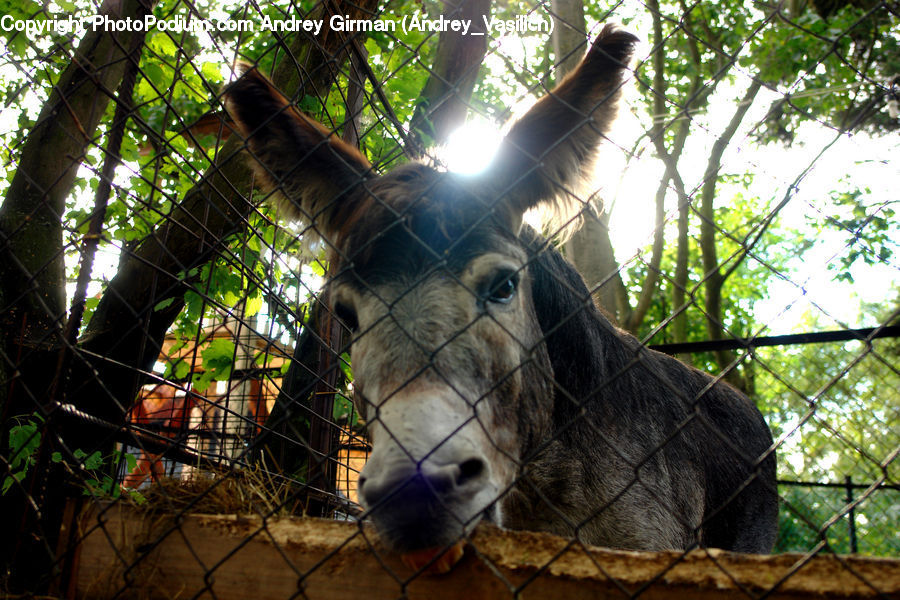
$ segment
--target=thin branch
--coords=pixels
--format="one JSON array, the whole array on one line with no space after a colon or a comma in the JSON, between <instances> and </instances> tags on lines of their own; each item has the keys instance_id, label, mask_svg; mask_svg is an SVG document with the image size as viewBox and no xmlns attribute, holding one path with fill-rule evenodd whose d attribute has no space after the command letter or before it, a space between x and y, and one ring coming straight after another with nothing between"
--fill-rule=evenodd
<instances>
[{"instance_id":1,"label":"thin branch","mask_svg":"<svg viewBox=\"0 0 900 600\"><path fill-rule=\"evenodd\" d=\"M715 243L715 226L713 201L715 194L722 157L756 96L762 87L762 82L758 79L754 79L748 88L728 124L722 133L714 143L707 162L701 194L700 213L702 218L700 235L701 253L708 283L712 282L721 285L721 275L719 271Z\"/></svg>"}]
</instances>

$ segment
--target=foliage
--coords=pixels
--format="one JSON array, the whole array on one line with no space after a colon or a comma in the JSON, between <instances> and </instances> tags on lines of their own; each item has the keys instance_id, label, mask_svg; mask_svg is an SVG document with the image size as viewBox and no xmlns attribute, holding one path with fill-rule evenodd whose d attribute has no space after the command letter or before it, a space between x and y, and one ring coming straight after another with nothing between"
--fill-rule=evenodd
<instances>
[{"instance_id":1,"label":"foliage","mask_svg":"<svg viewBox=\"0 0 900 600\"><path fill-rule=\"evenodd\" d=\"M5 477L0 488L0 494L6 494L12 485L16 482L20 482L24 479L28 472L35 464L37 452L40 447L41 437L39 428L43 420L39 415L35 415L33 419L23 418L16 419L17 424L10 428L8 439L9 456L8 461L8 469L11 474Z\"/></svg>"},{"instance_id":2,"label":"foliage","mask_svg":"<svg viewBox=\"0 0 900 600\"><path fill-rule=\"evenodd\" d=\"M808 552L823 544L832 552L846 554L853 550L850 522L851 516L855 527L856 550L859 554L881 556L900 556L900 545L894 533L900 507L900 489L880 489L867 494L850 512L847 489L839 487L822 488L798 486L782 486L779 491L782 501L779 517L779 533L774 552ZM855 502L859 501L861 490L854 490L852 496Z\"/></svg>"},{"instance_id":3,"label":"foliage","mask_svg":"<svg viewBox=\"0 0 900 600\"><path fill-rule=\"evenodd\" d=\"M853 283L853 267L859 261L869 265L889 263L896 254L899 241L894 234L897 230L898 222L894 208L898 202L894 200L884 200L874 197L869 189L854 189L847 191L835 191L831 193L826 208L829 212L826 217L829 226L844 236L844 252L828 265L835 274L835 280Z\"/></svg>"},{"instance_id":4,"label":"foliage","mask_svg":"<svg viewBox=\"0 0 900 600\"><path fill-rule=\"evenodd\" d=\"M124 474L133 471L138 461L134 456L118 449L105 457L98 450L89 454L80 449L76 449L72 452L75 460L80 462L80 466L83 470L83 495L95 498L118 499L126 491L128 498L139 504L145 503L145 498L138 490L123 490L119 484L120 477L118 470L122 467ZM61 454L55 453L51 459L55 462L62 462Z\"/></svg>"},{"instance_id":5,"label":"foliage","mask_svg":"<svg viewBox=\"0 0 900 600\"><path fill-rule=\"evenodd\" d=\"M121 463L127 473L136 467L136 459L131 455L118 450L107 456L103 456L99 451L87 452L81 449L76 449L71 453L75 466L83 486L82 493L86 496L115 499L123 495L115 472ZM26 417L16 418L17 424L10 428L8 443L9 451L9 475L4 478L0 491L0 495L5 495L16 482L21 483L36 464L43 437L42 430L46 421L39 414L35 413ZM135 490L128 490L128 496L138 504L144 501L143 496ZM54 463L64 463L62 452L54 451L49 458Z\"/></svg>"},{"instance_id":6,"label":"foliage","mask_svg":"<svg viewBox=\"0 0 900 600\"><path fill-rule=\"evenodd\" d=\"M889 116L886 107L889 97L882 84L898 74L900 67L896 14L886 11L873 11L847 2L843 8L826 19L810 9L783 16L767 30L767 36L754 38L752 51L745 64L761 65L760 75L768 82L790 86L784 98L774 103L765 126L757 133L761 140L793 141L798 126L811 118L820 117L839 129L860 130L881 134L894 130L898 127L897 119ZM781 50L764 61L758 60L767 47L777 47Z\"/></svg>"},{"instance_id":7,"label":"foliage","mask_svg":"<svg viewBox=\"0 0 900 600\"><path fill-rule=\"evenodd\" d=\"M757 100L771 105L743 127L745 151L753 139L760 154L775 145L804 145L814 123L881 136L897 128L897 119L889 120L883 85L896 71L897 17L884 10L868 15L848 4L826 21L811 10L775 16L747 3L659 3L662 38L651 38L651 56L637 67L643 121L660 125L657 134L678 168L691 204L686 238L681 242L676 225L678 195L674 181L668 181L666 242L659 266L649 264L649 247L623 266L622 277L631 298L638 298L652 269L662 272L646 318L636 333L650 343L708 340L705 288L716 282L703 262L700 199L709 175L701 169L722 130L729 101L735 105L749 74L780 92L775 100ZM849 476L857 483L898 480L897 466L890 459L898 444L900 404L896 343L878 340L870 348L852 343L759 349L742 357L739 367L743 387L763 410L777 437L785 436L779 449L780 479L839 483ZM764 186L766 161L731 161L718 171L712 217L719 271L728 275L722 286L721 328L729 338L769 334L778 323L759 321L757 305L772 302L773 285L784 279L804 284L803 255L827 251L833 282L852 284L863 266L893 265L900 228L892 196L854 181L834 181L832 191L820 199L811 195L804 222L783 220L778 213L784 192ZM829 520L847 510L839 489L781 487L784 504L778 550L809 550L822 540L834 551L849 552L847 519ZM883 527L897 511L898 494L877 489L855 508L860 552L895 555L899 550L890 538L894 526ZM683 242L688 264L683 339L674 339L672 294L676 284L676 255ZM885 301L876 314L854 316L849 309L840 320L888 323L898 305ZM689 356L694 365L714 374L724 367L711 352ZM813 314L791 327L802 332L828 327Z\"/></svg>"},{"instance_id":8,"label":"foliage","mask_svg":"<svg viewBox=\"0 0 900 600\"><path fill-rule=\"evenodd\" d=\"M785 349L761 349L756 353L759 364L757 392L770 417L775 435L787 437L781 467L785 478L821 481L839 481L849 474L861 481L875 481L883 476L895 483L900 477L899 466L889 460L900 442L900 373L895 366L899 348L896 339L872 340L871 347L858 343L831 343Z\"/></svg>"},{"instance_id":9,"label":"foliage","mask_svg":"<svg viewBox=\"0 0 900 600\"><path fill-rule=\"evenodd\" d=\"M900 441L900 372L896 367L900 346L896 339L878 339L870 345L855 343L835 343L757 350L757 401L764 409L775 436L784 440L779 451L779 478L792 481L840 483L849 478L865 487L880 481L895 485L900 476L897 463L892 458ZM848 552L847 519L840 520L824 531L824 527L834 515L849 512L846 490L839 488L782 488L780 493L786 504L781 514L782 526L778 549L807 551L824 538L835 551ZM855 499L865 493L865 499L854 509L860 553L900 555L893 526L900 506L900 491L880 488L873 490L854 490ZM810 318L808 325L815 328L815 318Z\"/></svg>"}]
</instances>

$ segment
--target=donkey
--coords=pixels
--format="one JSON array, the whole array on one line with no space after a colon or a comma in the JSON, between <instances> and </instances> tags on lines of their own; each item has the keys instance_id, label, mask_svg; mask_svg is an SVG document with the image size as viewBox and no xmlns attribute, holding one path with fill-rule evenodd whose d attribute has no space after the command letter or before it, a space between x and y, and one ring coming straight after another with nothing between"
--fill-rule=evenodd
<instances>
[{"instance_id":1,"label":"donkey","mask_svg":"<svg viewBox=\"0 0 900 600\"><path fill-rule=\"evenodd\" d=\"M523 212L542 203L557 203L591 170L596 148L613 118L636 37L607 24L577 68L510 128L494 159L480 175L462 176L413 162L378 175L361 153L297 110L258 72L249 68L225 91L225 104L246 144L258 177L287 205L288 216L307 223L329 245L334 272L327 294L334 313L354 332L351 347L355 402L367 426L374 449L358 480L359 499L383 540L417 567L443 558L482 518L507 528L547 531L597 545L628 549L685 549L699 545L746 552L769 553L774 542L777 511L773 439L758 409L739 391L667 356L645 348L636 338L616 328L594 305L584 281L562 255L523 222ZM450 568L460 551L439 568Z\"/></svg>"}]
</instances>

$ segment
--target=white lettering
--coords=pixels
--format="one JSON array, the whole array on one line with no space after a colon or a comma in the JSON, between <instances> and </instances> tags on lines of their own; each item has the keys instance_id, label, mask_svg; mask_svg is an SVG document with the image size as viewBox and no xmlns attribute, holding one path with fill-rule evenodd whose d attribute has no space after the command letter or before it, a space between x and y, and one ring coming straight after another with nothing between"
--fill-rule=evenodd
<instances>
[{"instance_id":1,"label":"white lettering","mask_svg":"<svg viewBox=\"0 0 900 600\"><path fill-rule=\"evenodd\" d=\"M286 32L297 32L301 31L314 33L319 36L325 21L321 19L298 19L293 16L289 19L274 19L265 15L260 26L261 31ZM238 23L245 23L245 21L241 21Z\"/></svg>"},{"instance_id":2,"label":"white lettering","mask_svg":"<svg viewBox=\"0 0 900 600\"><path fill-rule=\"evenodd\" d=\"M465 36L471 27L471 20L461 19L446 19L442 14L436 19L421 18L417 15L412 15L407 22L407 17L404 17L403 22L404 33L410 30L416 31L429 32L462 31Z\"/></svg>"},{"instance_id":3,"label":"white lettering","mask_svg":"<svg viewBox=\"0 0 900 600\"><path fill-rule=\"evenodd\" d=\"M485 27L488 31L492 31L504 33L522 33L537 32L550 33L552 29L551 22L536 15L531 15L527 16L521 15L517 16L513 19L505 20L497 19L496 17L483 15L482 17Z\"/></svg>"},{"instance_id":4,"label":"white lettering","mask_svg":"<svg viewBox=\"0 0 900 600\"><path fill-rule=\"evenodd\" d=\"M346 32L367 32L376 31L380 32L391 31L396 31L396 21L389 21L362 19L352 19L347 15L335 15L330 18L329 23L330 28L335 31Z\"/></svg>"}]
</instances>

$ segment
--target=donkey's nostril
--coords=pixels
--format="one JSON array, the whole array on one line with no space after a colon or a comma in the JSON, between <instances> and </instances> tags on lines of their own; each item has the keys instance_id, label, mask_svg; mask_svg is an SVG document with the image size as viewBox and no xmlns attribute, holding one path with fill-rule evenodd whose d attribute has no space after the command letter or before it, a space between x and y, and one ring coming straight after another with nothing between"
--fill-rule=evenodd
<instances>
[{"instance_id":1,"label":"donkey's nostril","mask_svg":"<svg viewBox=\"0 0 900 600\"><path fill-rule=\"evenodd\" d=\"M462 462L459 466L459 473L457 477L456 484L458 486L462 486L471 481L478 478L484 472L484 460L477 458L473 458Z\"/></svg>"},{"instance_id":2,"label":"donkey's nostril","mask_svg":"<svg viewBox=\"0 0 900 600\"><path fill-rule=\"evenodd\" d=\"M383 511L406 510L412 504L418 503L429 504L434 503L455 502L461 497L469 497L479 493L487 483L488 465L484 458L470 455L469 459L440 465L426 460L419 464L398 462L386 468L359 476L357 488L361 504L368 509L378 509L380 504Z\"/></svg>"}]
</instances>

